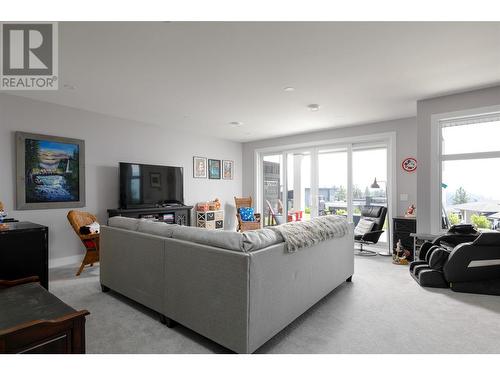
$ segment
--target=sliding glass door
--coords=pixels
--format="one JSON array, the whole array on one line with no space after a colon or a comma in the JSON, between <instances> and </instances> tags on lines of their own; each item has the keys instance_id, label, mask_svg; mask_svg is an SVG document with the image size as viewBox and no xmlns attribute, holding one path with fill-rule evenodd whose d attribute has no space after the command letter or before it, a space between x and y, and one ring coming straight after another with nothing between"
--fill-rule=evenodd
<instances>
[{"instance_id":1,"label":"sliding glass door","mask_svg":"<svg viewBox=\"0 0 500 375\"><path fill-rule=\"evenodd\" d=\"M355 225L359 222L362 208L366 206L381 206L388 207L388 192L387 153L387 146L374 144L371 145L362 144L358 145L353 145L352 158L352 193L353 221ZM384 243L388 241L387 230L381 235L379 242ZM385 226L387 229L387 215Z\"/></svg>"},{"instance_id":2,"label":"sliding glass door","mask_svg":"<svg viewBox=\"0 0 500 375\"><path fill-rule=\"evenodd\" d=\"M391 140L384 141L375 141L364 143L350 143L312 147L261 154L259 179L260 189L259 194L264 226L271 226L293 221L304 221L316 216L333 215L342 215L357 224L360 219L362 208L366 206L387 206L389 210L386 220L386 230L378 242L387 242L390 237L387 224L391 219L390 190L389 155Z\"/></svg>"},{"instance_id":3,"label":"sliding glass door","mask_svg":"<svg viewBox=\"0 0 500 375\"><path fill-rule=\"evenodd\" d=\"M282 154L275 154L271 155L267 155L263 157L262 170L263 192L262 197L263 199L261 203L263 211L263 214L261 218L264 226L270 226L283 223L283 209L282 198L284 186L284 177L283 158Z\"/></svg>"},{"instance_id":4,"label":"sliding glass door","mask_svg":"<svg viewBox=\"0 0 500 375\"><path fill-rule=\"evenodd\" d=\"M310 219L312 209L312 197L313 193L311 189L311 151L301 151L299 152L290 152L286 154L287 162L287 221L300 221Z\"/></svg>"},{"instance_id":5,"label":"sliding glass door","mask_svg":"<svg viewBox=\"0 0 500 375\"><path fill-rule=\"evenodd\" d=\"M333 214L348 217L348 151L346 147L319 150L317 155L318 165L317 171L318 191L317 199L318 203L318 216Z\"/></svg>"}]
</instances>

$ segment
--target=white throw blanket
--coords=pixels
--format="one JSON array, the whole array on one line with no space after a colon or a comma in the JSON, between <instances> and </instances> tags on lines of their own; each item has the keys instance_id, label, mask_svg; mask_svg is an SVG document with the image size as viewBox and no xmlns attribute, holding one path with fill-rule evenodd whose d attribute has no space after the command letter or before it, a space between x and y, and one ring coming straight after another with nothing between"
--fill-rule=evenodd
<instances>
[{"instance_id":1,"label":"white throw blanket","mask_svg":"<svg viewBox=\"0 0 500 375\"><path fill-rule=\"evenodd\" d=\"M346 219L342 216L330 215L315 218L308 221L296 222L292 222L273 227L267 227L270 229L274 230L282 236L287 246L288 252L294 252L302 248L312 246L320 242L336 237L343 237L349 232L349 225Z\"/></svg>"}]
</instances>

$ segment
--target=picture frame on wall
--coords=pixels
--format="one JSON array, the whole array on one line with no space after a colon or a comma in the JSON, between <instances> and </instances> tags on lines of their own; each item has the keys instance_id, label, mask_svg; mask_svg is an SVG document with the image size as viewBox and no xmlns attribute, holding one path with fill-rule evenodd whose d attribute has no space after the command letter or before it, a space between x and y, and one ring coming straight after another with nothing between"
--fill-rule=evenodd
<instances>
[{"instance_id":1,"label":"picture frame on wall","mask_svg":"<svg viewBox=\"0 0 500 375\"><path fill-rule=\"evenodd\" d=\"M193 159L193 178L207 178L208 171L207 168L207 158L205 157L194 156Z\"/></svg>"},{"instance_id":2,"label":"picture frame on wall","mask_svg":"<svg viewBox=\"0 0 500 375\"><path fill-rule=\"evenodd\" d=\"M223 160L222 165L222 178L225 180L233 180L234 176L234 161L230 160Z\"/></svg>"},{"instance_id":3,"label":"picture frame on wall","mask_svg":"<svg viewBox=\"0 0 500 375\"><path fill-rule=\"evenodd\" d=\"M85 144L84 140L30 133L15 132L16 144L16 210L22 210L68 208L85 207Z\"/></svg>"},{"instance_id":4,"label":"picture frame on wall","mask_svg":"<svg viewBox=\"0 0 500 375\"><path fill-rule=\"evenodd\" d=\"M208 175L209 179L221 179L221 160L215 159L208 159Z\"/></svg>"},{"instance_id":5,"label":"picture frame on wall","mask_svg":"<svg viewBox=\"0 0 500 375\"><path fill-rule=\"evenodd\" d=\"M157 188L161 189L161 174L159 173L150 173L150 186L153 188Z\"/></svg>"}]
</instances>

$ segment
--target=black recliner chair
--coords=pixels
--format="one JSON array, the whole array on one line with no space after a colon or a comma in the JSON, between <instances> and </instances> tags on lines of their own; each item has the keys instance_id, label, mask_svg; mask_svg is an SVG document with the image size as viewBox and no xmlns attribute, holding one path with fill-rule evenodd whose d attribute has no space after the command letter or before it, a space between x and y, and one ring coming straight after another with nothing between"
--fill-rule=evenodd
<instances>
[{"instance_id":1,"label":"black recliner chair","mask_svg":"<svg viewBox=\"0 0 500 375\"><path fill-rule=\"evenodd\" d=\"M458 292L500 295L500 232L488 232L480 233L473 231L469 233L450 233L440 237L432 242L428 242L422 245L418 260L411 263L409 268L412 276L420 285L425 287L448 288Z\"/></svg>"},{"instance_id":2,"label":"black recliner chair","mask_svg":"<svg viewBox=\"0 0 500 375\"><path fill-rule=\"evenodd\" d=\"M377 255L377 251L368 250L364 249L362 245L371 244L376 244L384 231L383 228L387 213L387 208L382 206L366 206L362 208L360 220L364 219L374 222L372 229L368 232L361 235L356 233L354 237L355 242L360 244L360 248L356 255L370 255L372 256Z\"/></svg>"}]
</instances>

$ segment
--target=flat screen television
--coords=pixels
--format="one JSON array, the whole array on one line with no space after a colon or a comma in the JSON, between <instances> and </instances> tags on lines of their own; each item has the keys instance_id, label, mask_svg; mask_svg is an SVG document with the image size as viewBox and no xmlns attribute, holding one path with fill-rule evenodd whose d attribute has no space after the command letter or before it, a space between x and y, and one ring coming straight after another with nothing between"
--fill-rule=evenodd
<instances>
[{"instance_id":1,"label":"flat screen television","mask_svg":"<svg viewBox=\"0 0 500 375\"><path fill-rule=\"evenodd\" d=\"M160 205L177 204L183 204L184 200L183 189L183 168L179 167L128 163L120 162L120 207L125 209L130 208L145 208L156 207Z\"/></svg>"}]
</instances>

